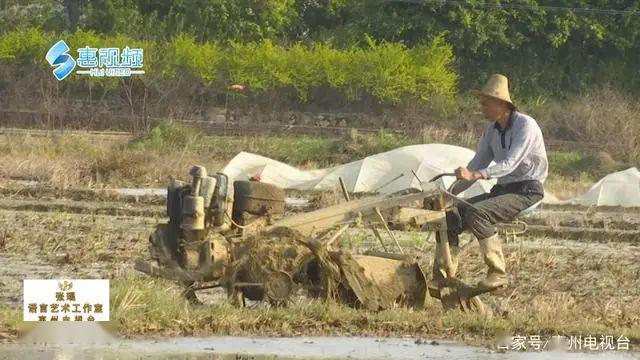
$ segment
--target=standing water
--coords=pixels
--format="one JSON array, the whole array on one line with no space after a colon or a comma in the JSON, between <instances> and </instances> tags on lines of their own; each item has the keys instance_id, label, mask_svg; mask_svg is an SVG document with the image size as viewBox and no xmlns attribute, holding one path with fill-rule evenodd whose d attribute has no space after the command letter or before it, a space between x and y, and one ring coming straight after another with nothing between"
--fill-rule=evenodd
<instances>
[{"instance_id":1,"label":"standing water","mask_svg":"<svg viewBox=\"0 0 640 360\"><path fill-rule=\"evenodd\" d=\"M143 359L155 360L176 359L192 360L209 359L394 359L402 360L433 359L478 359L535 360L561 358L565 360L578 359L638 359L638 353L628 352L584 353L522 352L497 353L483 348L467 346L448 341L440 342L419 341L409 338L318 337L273 338L259 337L233 337L177 338L158 340L123 340L114 338L97 323L37 323L27 335L21 338L19 343L0 345L0 359L61 360L80 360Z\"/></svg>"}]
</instances>

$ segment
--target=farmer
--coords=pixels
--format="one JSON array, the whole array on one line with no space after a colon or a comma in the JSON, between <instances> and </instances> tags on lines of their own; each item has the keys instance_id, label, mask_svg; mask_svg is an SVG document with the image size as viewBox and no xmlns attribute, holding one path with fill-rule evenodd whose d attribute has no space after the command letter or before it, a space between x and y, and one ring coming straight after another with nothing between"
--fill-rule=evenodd
<instances>
[{"instance_id":1,"label":"farmer","mask_svg":"<svg viewBox=\"0 0 640 360\"><path fill-rule=\"evenodd\" d=\"M458 235L464 230L470 230L479 241L480 249L488 269L487 277L478 283L477 287L488 292L508 284L505 268L505 262L499 238L494 224L513 220L522 211L540 202L544 196L543 183L548 173L548 164L542 132L536 121L531 117L518 111L510 98L507 78L499 74L493 74L482 90L477 92L483 116L490 121L485 127L477 148L476 154L466 167L459 167L454 171L458 180L452 191L456 194L462 192L478 179L497 179L497 183L489 193L474 197L468 200L474 207L462 204L447 213L447 223L449 230L449 241L454 251L458 249Z\"/></svg>"}]
</instances>

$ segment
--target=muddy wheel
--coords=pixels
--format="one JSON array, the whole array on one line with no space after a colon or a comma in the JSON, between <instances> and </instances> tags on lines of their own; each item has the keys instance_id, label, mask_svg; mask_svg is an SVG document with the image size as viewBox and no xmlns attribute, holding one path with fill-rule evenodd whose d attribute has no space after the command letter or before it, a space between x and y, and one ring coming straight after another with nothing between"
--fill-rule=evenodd
<instances>
[{"instance_id":1,"label":"muddy wheel","mask_svg":"<svg viewBox=\"0 0 640 360\"><path fill-rule=\"evenodd\" d=\"M290 275L283 271L279 271L269 275L265 280L264 285L265 294L272 304L279 305L285 305L289 300L294 286L293 281Z\"/></svg>"}]
</instances>

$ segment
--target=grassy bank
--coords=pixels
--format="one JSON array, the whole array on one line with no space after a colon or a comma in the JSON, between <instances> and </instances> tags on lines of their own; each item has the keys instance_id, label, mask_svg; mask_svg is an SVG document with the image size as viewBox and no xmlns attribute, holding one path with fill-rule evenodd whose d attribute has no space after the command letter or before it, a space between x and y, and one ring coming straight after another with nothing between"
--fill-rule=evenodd
<instances>
[{"instance_id":1,"label":"grassy bank","mask_svg":"<svg viewBox=\"0 0 640 360\"><path fill-rule=\"evenodd\" d=\"M16 309L5 306L0 306L0 343L14 339L17 335L18 329L21 323L22 317L22 313Z\"/></svg>"},{"instance_id":2,"label":"grassy bank","mask_svg":"<svg viewBox=\"0 0 640 360\"><path fill-rule=\"evenodd\" d=\"M474 148L475 138L471 132L455 132L442 129L427 129L417 138L409 138L383 131L373 134L362 134L355 132L341 138L330 139L305 136L264 136L242 137L207 136L188 128L169 123L162 123L143 136L133 139L101 139L97 137L73 135L55 135L47 137L35 137L27 135L8 135L0 137L0 175L4 177L39 181L57 188L77 188L139 186L163 186L169 176L183 178L192 164L202 164L212 171L219 170L239 152L244 151L256 153L303 168L317 168L337 165L360 159L366 156L413 144L439 142ZM566 152L552 151L549 153L550 167L549 190L561 197L569 197L582 192L590 184L605 174L626 166L597 153Z\"/></svg>"},{"instance_id":3,"label":"grassy bank","mask_svg":"<svg viewBox=\"0 0 640 360\"><path fill-rule=\"evenodd\" d=\"M127 337L204 336L213 335L307 336L318 335L359 336L410 336L421 338L464 341L469 344L495 347L499 339L506 335L541 335L544 339L556 335L614 335L624 334L634 344L640 343L640 328L600 321L595 318L596 314L592 312L585 313L586 307L563 303L563 299L556 297L540 301L516 313L487 316L458 312L443 312L440 304L432 301L422 311L402 308L376 312L357 310L332 302L301 300L285 308L273 308L262 305L251 308L237 308L223 301L210 305L195 307L179 296L179 289L173 284L163 281L129 276L112 281L111 300L112 320L117 323L119 335ZM0 310L1 340L3 335L8 339L14 338L20 325L18 311L6 308Z\"/></svg>"},{"instance_id":4,"label":"grassy bank","mask_svg":"<svg viewBox=\"0 0 640 360\"><path fill-rule=\"evenodd\" d=\"M332 302L302 300L286 308L271 308L263 306L247 309L236 308L224 302L202 307L193 307L178 296L173 284L130 277L116 283L113 289L113 311L116 319L122 326L121 332L128 336L151 333L185 335L227 334L238 335L254 334L280 336L315 335L419 336L442 339L464 339L468 341L490 345L495 339L506 334L566 335L609 334L624 334L636 343L640 342L640 327L632 328L620 323L614 324L607 321L595 321L595 312L585 313L586 307L561 304L562 298L541 299L534 305L514 314L498 314L492 317L456 312L444 312L439 303L431 299L423 311L401 308L377 312L357 310ZM159 296L171 292L176 296Z\"/></svg>"}]
</instances>

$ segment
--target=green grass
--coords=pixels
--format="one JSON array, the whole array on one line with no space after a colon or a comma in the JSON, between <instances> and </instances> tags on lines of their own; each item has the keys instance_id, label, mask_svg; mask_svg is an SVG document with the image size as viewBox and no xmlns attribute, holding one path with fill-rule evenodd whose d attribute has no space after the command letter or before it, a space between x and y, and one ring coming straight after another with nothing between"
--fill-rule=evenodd
<instances>
[{"instance_id":1,"label":"green grass","mask_svg":"<svg viewBox=\"0 0 640 360\"><path fill-rule=\"evenodd\" d=\"M361 159L368 156L392 150L404 146L422 143L421 139L407 137L382 129L375 133L359 133L355 130L340 139L321 138L306 136L250 136L240 137L206 136L190 128L171 122L161 122L148 133L129 142L129 148L170 153L175 151L206 153L221 159L229 159L241 151L253 152L294 165L331 166ZM569 178L594 180L607 172L611 171L615 164L604 164L595 153L572 151L549 151L548 156L551 171L557 175ZM451 132L446 130L438 131L432 129L421 136L428 142L442 142L447 143L453 140L464 142L461 146L469 146L469 139L454 137Z\"/></svg>"},{"instance_id":2,"label":"green grass","mask_svg":"<svg viewBox=\"0 0 640 360\"><path fill-rule=\"evenodd\" d=\"M38 180L58 188L73 187L79 188L97 186L164 186L168 177L184 178L193 164L205 165L210 172L218 171L237 154L243 151L255 153L299 167L309 169L334 166L361 159L367 156L422 142L421 137L426 142L459 143L470 143L470 133L459 134L448 130L429 129L419 137L409 138L385 130L364 134L354 131L340 138L323 138L307 136L243 136L239 137L207 136L193 129L171 122L160 122L146 134L129 141L107 141L75 135L66 135L38 138L21 135L2 137L0 141L0 154L0 175ZM624 167L621 163L605 163L598 155L569 151L549 151L551 192L557 187L560 191L566 188L564 184L573 182L579 184L592 183L605 174Z\"/></svg>"},{"instance_id":3,"label":"green grass","mask_svg":"<svg viewBox=\"0 0 640 360\"><path fill-rule=\"evenodd\" d=\"M549 169L549 176L544 187L552 192L561 199L570 198L584 193L590 186L601 178L612 172L619 171L627 168L633 165L614 161L607 153L597 152L557 151L548 151Z\"/></svg>"},{"instance_id":4,"label":"green grass","mask_svg":"<svg viewBox=\"0 0 640 360\"><path fill-rule=\"evenodd\" d=\"M164 121L159 123L148 132L132 140L127 146L131 149L138 150L155 151L164 154L169 154L179 152L190 152L207 153L220 158L229 159L241 151L252 152L294 165L329 166L360 159L367 156L390 150L407 145L417 143L395 133L383 130L370 134L362 134L354 130L348 135L338 139L315 137L303 135L297 136L243 136L239 137L207 136L191 128L169 121Z\"/></svg>"},{"instance_id":5,"label":"green grass","mask_svg":"<svg viewBox=\"0 0 640 360\"><path fill-rule=\"evenodd\" d=\"M250 308L237 308L222 300L211 305L197 306L190 305L180 294L180 288L171 282L128 275L112 280L110 314L119 334L124 337L237 335L286 336L316 335L361 336L409 336L462 341L471 344L493 347L502 336L511 334L551 336L556 335L625 335L634 344L640 344L640 327L611 324L596 320L597 314L578 304L567 306L557 303L554 299L538 301L536 306L526 306L511 314L490 316L454 311L444 312L439 303L431 298L422 310L400 308L376 312L353 309L332 301L300 300L286 307L273 308L263 304ZM0 308L0 338L14 339L21 324L21 314L18 309Z\"/></svg>"},{"instance_id":6,"label":"green grass","mask_svg":"<svg viewBox=\"0 0 640 360\"><path fill-rule=\"evenodd\" d=\"M373 134L361 134L354 132L341 139L318 138L307 136L248 136L242 137L206 136L192 129L169 122L164 122L151 129L148 133L130 141L109 141L78 135L66 135L47 137L35 137L20 135L1 137L0 143L0 175L37 180L57 188L75 187L79 188L96 186L163 186L169 176L183 178L194 163L204 165L212 172L218 171L237 154L243 151L255 153L304 168L327 167L359 159L363 157L409 144L408 140L395 134L383 131Z\"/></svg>"},{"instance_id":7,"label":"green grass","mask_svg":"<svg viewBox=\"0 0 640 360\"><path fill-rule=\"evenodd\" d=\"M4 306L0 306L0 343L6 339L13 339L17 334L22 318L22 313L16 309Z\"/></svg>"},{"instance_id":8,"label":"green grass","mask_svg":"<svg viewBox=\"0 0 640 360\"><path fill-rule=\"evenodd\" d=\"M495 344L495 339L505 334L554 335L624 334L636 344L640 342L640 326L632 327L613 325L593 318L598 315L579 304L568 306L558 303L558 299L539 299L534 306L527 306L510 315L489 317L477 314L453 311L445 313L438 302L430 298L423 310L401 308L375 312L353 309L331 301L301 300L285 308L273 308L263 305L252 308L236 308L224 301L210 305L195 307L187 303L179 294L179 288L169 282L138 277L125 277L114 281L111 292L112 306L112 320L119 322L122 334L130 336L150 333L188 335L208 335L212 334L293 336L298 335L358 335L399 336L406 335L436 338L466 339L474 343L488 345Z\"/></svg>"},{"instance_id":9,"label":"green grass","mask_svg":"<svg viewBox=\"0 0 640 360\"><path fill-rule=\"evenodd\" d=\"M582 179L595 180L608 172L611 168L598 163L597 158L592 154L581 153L576 151L551 151L548 153L549 167L551 172L564 177L572 179Z\"/></svg>"},{"instance_id":10,"label":"green grass","mask_svg":"<svg viewBox=\"0 0 640 360\"><path fill-rule=\"evenodd\" d=\"M150 129L149 131L135 138L129 142L129 148L139 150L156 151L167 152L180 150L194 143L198 142L202 135L194 129L169 121L161 121Z\"/></svg>"}]
</instances>

